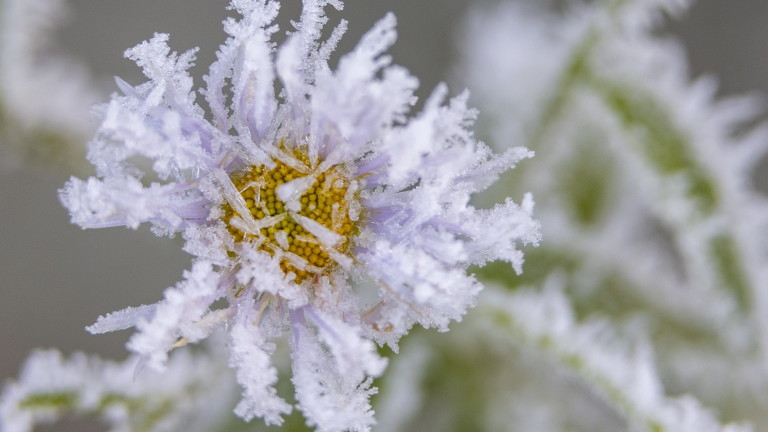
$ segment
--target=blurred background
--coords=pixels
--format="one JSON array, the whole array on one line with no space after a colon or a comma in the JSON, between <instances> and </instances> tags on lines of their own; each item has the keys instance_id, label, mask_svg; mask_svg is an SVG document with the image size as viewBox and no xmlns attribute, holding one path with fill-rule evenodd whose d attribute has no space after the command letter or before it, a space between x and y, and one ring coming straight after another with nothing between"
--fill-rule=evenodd
<instances>
[{"instance_id":1,"label":"blurred background","mask_svg":"<svg viewBox=\"0 0 768 432\"><path fill-rule=\"evenodd\" d=\"M70 175L88 176L87 168L61 164L7 164L0 173L0 367L0 380L15 376L30 350L39 347L59 347L63 352L84 351L119 359L125 356L124 344L130 332L93 336L82 330L100 315L128 306L156 302L162 295L162 289L174 284L189 263L178 239L156 238L145 228L136 233L122 228L84 231L69 223L68 215L58 202L57 191ZM195 72L197 83L215 57L216 48L225 38L220 22L228 15L225 0L70 0L68 18L54 34L52 50L84 64L104 101L115 88L112 76L119 76L134 85L144 81L138 67L122 57L123 51L159 32L171 33L171 46L178 52L200 46ZM763 0L718 1L702 0L681 20L668 23L668 32L681 38L686 46L693 77L704 73L718 75L723 95L755 91L768 93L768 3ZM349 30L337 52L346 53L366 30L389 10L398 16L399 41L391 51L395 62L406 67L422 81L419 96L424 98L439 81L448 81L454 94L464 87L453 66L465 11L476 2L457 0L350 0L342 14L332 14L332 19L342 16L350 21ZM299 0L286 1L281 15L283 19L297 17ZM760 174L760 184L768 184L768 173Z\"/></svg>"}]
</instances>

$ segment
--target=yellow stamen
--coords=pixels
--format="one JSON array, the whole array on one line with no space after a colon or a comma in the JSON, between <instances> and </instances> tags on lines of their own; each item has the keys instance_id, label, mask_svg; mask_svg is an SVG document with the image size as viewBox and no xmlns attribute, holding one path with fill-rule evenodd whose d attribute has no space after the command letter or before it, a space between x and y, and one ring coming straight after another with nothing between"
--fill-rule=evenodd
<instances>
[{"instance_id":1,"label":"yellow stamen","mask_svg":"<svg viewBox=\"0 0 768 432\"><path fill-rule=\"evenodd\" d=\"M235 216L242 218L229 204L223 204L224 220L230 233L238 243L259 239L263 240L258 249L282 257L280 266L285 274L295 273L295 283L299 284L312 277L326 273L337 265L330 255L346 254L350 246L350 237L356 233L356 222L350 218L350 201L357 198L356 187L350 188L354 182L343 165L338 165L319 173L315 172L318 164L312 165L306 152L296 148L290 158L303 163L306 167L294 167L276 159L273 169L262 165L253 166L231 176L232 183L243 197L251 218L258 222L270 217L272 225L262 228L257 232L247 233L240 229L243 225L231 222ZM296 219L309 219L341 237L342 241L332 245L325 244L301 225ZM304 185L309 185L299 196L287 199L278 195L278 188L289 181L300 182L306 178ZM301 260L305 260L307 265L301 265ZM289 261L287 254L294 255ZM291 213L302 216L291 217Z\"/></svg>"}]
</instances>

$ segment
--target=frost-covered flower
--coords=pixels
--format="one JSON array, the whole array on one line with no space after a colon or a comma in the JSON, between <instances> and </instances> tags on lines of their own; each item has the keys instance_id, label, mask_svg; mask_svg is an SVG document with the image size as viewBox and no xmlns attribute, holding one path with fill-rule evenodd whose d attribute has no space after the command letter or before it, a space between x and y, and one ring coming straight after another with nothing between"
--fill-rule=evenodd
<instances>
[{"instance_id":1,"label":"frost-covered flower","mask_svg":"<svg viewBox=\"0 0 768 432\"><path fill-rule=\"evenodd\" d=\"M243 18L226 20L224 29L230 35L205 79L204 93L210 116L196 103L193 82L187 72L195 53L171 54L163 33L125 53L143 69L150 81L136 86L117 80L123 96L116 95L101 110L104 119L89 149L98 176L85 180L71 178L60 194L74 221L85 229L122 225L134 228L148 221L157 234L183 233L186 251L195 256L191 271L155 305L130 308L100 318L89 330L94 333L137 327L127 346L153 368L162 369L170 349L205 338L219 327L229 333L230 362L244 391L235 413L246 419L261 417L268 423L279 424L292 407L275 392L277 373L270 360L275 338L289 330L296 398L309 423L321 430L368 430L374 419L369 403L372 377L380 375L387 363L377 354L374 342L394 347L414 323L446 330L450 321L460 319L482 288L466 267L504 259L520 272L523 257L516 245L539 241L538 223L531 218L532 198L526 196L521 207L509 200L491 209L476 209L469 204L470 195L489 186L499 174L532 153L519 147L496 156L469 131L476 113L466 106L466 94L443 104L447 90L439 85L417 115L409 118L417 82L405 69L392 65L385 51L396 39L394 16L386 15L332 71L327 61L347 25L343 20L324 41L321 37L327 5L341 9L340 1L307 0L294 30L279 48L272 40L279 3L267 0L234 0L231 5ZM143 179L139 161L151 160L152 179Z\"/></svg>"}]
</instances>

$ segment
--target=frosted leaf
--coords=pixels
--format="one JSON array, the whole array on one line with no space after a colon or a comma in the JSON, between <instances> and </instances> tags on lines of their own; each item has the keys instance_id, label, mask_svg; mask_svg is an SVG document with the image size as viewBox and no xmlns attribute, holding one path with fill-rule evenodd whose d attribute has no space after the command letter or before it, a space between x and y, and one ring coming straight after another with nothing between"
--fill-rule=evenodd
<instances>
[{"instance_id":1,"label":"frosted leaf","mask_svg":"<svg viewBox=\"0 0 768 432\"><path fill-rule=\"evenodd\" d=\"M2 103L0 110L3 120L2 137L3 145L0 161L3 168L14 167L25 161L48 162L83 169L77 159L81 159L85 149L84 144L96 126L89 116L90 107L107 94L95 81L85 65L63 54L60 50L56 39L61 26L70 18L68 2L61 0L6 0L0 6L0 99Z\"/></svg>"},{"instance_id":2,"label":"frosted leaf","mask_svg":"<svg viewBox=\"0 0 768 432\"><path fill-rule=\"evenodd\" d=\"M138 358L132 357L119 364L79 353L66 358L56 351L36 351L27 359L18 381L7 383L0 397L0 429L6 432L31 432L35 427L75 416L95 416L110 426L110 431L123 432L139 430L158 432L168 432L181 430L202 431L210 430L226 413L233 385L225 366L214 357L178 353L170 359L171 370L163 373L145 371L137 376L133 373Z\"/></svg>"}]
</instances>

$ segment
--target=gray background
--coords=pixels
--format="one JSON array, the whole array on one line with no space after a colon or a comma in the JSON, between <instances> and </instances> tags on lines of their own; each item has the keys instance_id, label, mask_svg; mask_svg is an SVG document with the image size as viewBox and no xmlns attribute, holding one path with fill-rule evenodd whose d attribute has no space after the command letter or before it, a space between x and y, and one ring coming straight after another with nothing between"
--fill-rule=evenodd
<instances>
[{"instance_id":1,"label":"gray background","mask_svg":"<svg viewBox=\"0 0 768 432\"><path fill-rule=\"evenodd\" d=\"M0 377L2 381L17 374L19 366L30 350L37 347L57 347L68 353L79 349L121 359L125 354L123 346L130 332L96 336L88 335L82 328L101 314L131 305L154 302L161 298L163 288L174 284L190 259L180 251L180 241L154 237L145 228L136 233L122 228L86 231L69 224L68 214L58 203L56 192L69 175L55 168L34 167L0 174ZM214 58L216 46L225 39L220 23L227 14L225 0L75 0L70 22L59 34L59 48L89 65L106 94L114 88L110 77L119 75L131 83L142 82L139 70L121 56L123 51L157 32L170 32L172 48L180 51L200 45L199 60L194 72L200 77ZM720 76L723 94L768 89L768 3L764 0L712 1L699 1L683 23L671 23L670 30L686 39L693 75L709 71ZM472 2L457 0L350 0L342 16L350 20L350 28L338 52L346 52L365 30L390 9L396 13L399 23L399 42L391 51L396 62L405 66L421 79L421 97L439 81L451 78L451 60L463 10ZM284 10L297 10L298 1L291 1ZM461 83L452 82L453 92L461 90Z\"/></svg>"}]
</instances>

